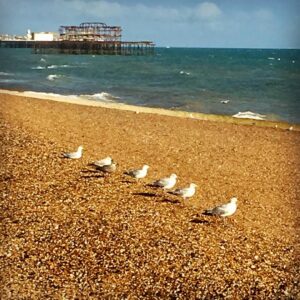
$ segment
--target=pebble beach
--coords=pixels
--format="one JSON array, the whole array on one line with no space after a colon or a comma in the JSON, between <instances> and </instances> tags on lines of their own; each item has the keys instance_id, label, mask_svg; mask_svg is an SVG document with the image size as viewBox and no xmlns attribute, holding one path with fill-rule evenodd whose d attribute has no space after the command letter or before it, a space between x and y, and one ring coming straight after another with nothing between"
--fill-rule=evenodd
<instances>
[{"instance_id":1,"label":"pebble beach","mask_svg":"<svg viewBox=\"0 0 300 300\"><path fill-rule=\"evenodd\" d=\"M1 299L299 299L299 266L300 131L286 129L290 126L257 126L245 121L239 123L205 120L153 113L146 111L80 105L5 93L0 93L0 118L1 152L0 180L1 190L0 281ZM186 200L149 185L155 180L175 172L178 178L176 187L187 187L191 182L197 184L196 195ZM203 210L228 201L233 197L238 197L238 208L235 214L225 219L202 215ZM87 167L90 162L110 155L117 163L117 170L112 174L103 174ZM141 167L145 164L150 165L147 177L137 180L123 173L127 170ZM79 145L83 145L83 157L76 160L63 159L61 152L75 151Z\"/></svg>"}]
</instances>

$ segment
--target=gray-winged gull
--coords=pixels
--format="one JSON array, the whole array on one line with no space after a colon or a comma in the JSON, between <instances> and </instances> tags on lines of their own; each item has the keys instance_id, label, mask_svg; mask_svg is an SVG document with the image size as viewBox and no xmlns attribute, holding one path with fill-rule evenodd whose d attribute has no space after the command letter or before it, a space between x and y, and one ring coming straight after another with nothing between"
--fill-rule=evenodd
<instances>
[{"instance_id":1,"label":"gray-winged gull","mask_svg":"<svg viewBox=\"0 0 300 300\"><path fill-rule=\"evenodd\" d=\"M108 156L104 158L103 159L94 161L91 163L90 164L90 165L95 166L102 167L106 165L111 165L113 161L111 157L109 156Z\"/></svg>"},{"instance_id":2,"label":"gray-winged gull","mask_svg":"<svg viewBox=\"0 0 300 300\"><path fill-rule=\"evenodd\" d=\"M149 169L149 166L147 165L142 165L144 166L140 169L126 171L125 174L126 174L133 177L137 179L140 179L146 177L148 169Z\"/></svg>"},{"instance_id":3,"label":"gray-winged gull","mask_svg":"<svg viewBox=\"0 0 300 300\"><path fill-rule=\"evenodd\" d=\"M153 184L153 186L162 187L164 189L170 189L174 187L176 183L176 181L177 175L173 173L173 174L170 175L170 177L160 178L162 179L156 180Z\"/></svg>"},{"instance_id":4,"label":"gray-winged gull","mask_svg":"<svg viewBox=\"0 0 300 300\"><path fill-rule=\"evenodd\" d=\"M98 170L105 173L112 173L116 171L117 164L112 160L112 163L109 165L100 166L94 165L96 169L97 170Z\"/></svg>"},{"instance_id":5,"label":"gray-winged gull","mask_svg":"<svg viewBox=\"0 0 300 300\"><path fill-rule=\"evenodd\" d=\"M177 189L169 193L171 193L177 195L178 195L184 198L184 199L189 198L193 196L195 194L197 185L193 183L191 183L189 187L184 188L180 189Z\"/></svg>"},{"instance_id":6,"label":"gray-winged gull","mask_svg":"<svg viewBox=\"0 0 300 300\"><path fill-rule=\"evenodd\" d=\"M216 208L209 209L204 211L204 214L209 215L211 215L225 217L233 215L236 212L237 208L237 198L235 197L231 199L229 203L224 204L214 207Z\"/></svg>"}]
</instances>

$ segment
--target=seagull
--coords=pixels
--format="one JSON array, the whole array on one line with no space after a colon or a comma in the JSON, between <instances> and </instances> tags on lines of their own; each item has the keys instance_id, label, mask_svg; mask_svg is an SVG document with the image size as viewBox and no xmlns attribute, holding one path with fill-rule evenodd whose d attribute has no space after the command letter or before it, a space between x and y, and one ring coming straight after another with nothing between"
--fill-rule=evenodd
<instances>
[{"instance_id":1,"label":"seagull","mask_svg":"<svg viewBox=\"0 0 300 300\"><path fill-rule=\"evenodd\" d=\"M147 165L143 165L142 169L130 170L124 173L126 174L133 177L137 179L140 179L146 177L149 166Z\"/></svg>"},{"instance_id":2,"label":"seagull","mask_svg":"<svg viewBox=\"0 0 300 300\"><path fill-rule=\"evenodd\" d=\"M63 156L66 158L74 159L78 159L82 157L83 146L79 146L76 152L67 153L63 153Z\"/></svg>"},{"instance_id":3,"label":"seagull","mask_svg":"<svg viewBox=\"0 0 300 300\"><path fill-rule=\"evenodd\" d=\"M189 187L184 188L180 189L176 189L175 191L169 192L176 195L182 196L184 200L187 198L191 197L195 194L197 185L193 183L191 183Z\"/></svg>"},{"instance_id":4,"label":"seagull","mask_svg":"<svg viewBox=\"0 0 300 300\"><path fill-rule=\"evenodd\" d=\"M100 166L96 165L95 164L96 170L98 170L104 173L112 173L116 171L116 169L117 163L115 163L112 159L112 163L110 165L106 165Z\"/></svg>"},{"instance_id":5,"label":"seagull","mask_svg":"<svg viewBox=\"0 0 300 300\"><path fill-rule=\"evenodd\" d=\"M169 177L162 178L158 180L153 183L153 186L160 187L162 187L164 189L170 189L175 186L176 182L177 175L173 173L173 174L169 175L171 176Z\"/></svg>"},{"instance_id":6,"label":"seagull","mask_svg":"<svg viewBox=\"0 0 300 300\"><path fill-rule=\"evenodd\" d=\"M90 164L90 165L95 166L102 167L106 165L111 165L113 161L111 157L110 156L103 158L104 159L94 161L91 163Z\"/></svg>"},{"instance_id":7,"label":"seagull","mask_svg":"<svg viewBox=\"0 0 300 300\"><path fill-rule=\"evenodd\" d=\"M233 215L236 212L237 208L237 198L235 197L233 198L231 198L230 202L219 206L214 207L216 208L205 210L203 214L210 215L225 217Z\"/></svg>"}]
</instances>

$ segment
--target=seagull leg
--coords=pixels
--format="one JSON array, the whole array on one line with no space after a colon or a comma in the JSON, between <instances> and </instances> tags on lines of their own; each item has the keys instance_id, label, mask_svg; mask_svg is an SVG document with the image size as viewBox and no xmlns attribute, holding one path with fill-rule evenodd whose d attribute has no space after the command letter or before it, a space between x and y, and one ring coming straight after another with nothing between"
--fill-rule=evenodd
<instances>
[{"instance_id":1,"label":"seagull leg","mask_svg":"<svg viewBox=\"0 0 300 300\"><path fill-rule=\"evenodd\" d=\"M223 221L223 224L224 226L227 225L227 222L225 217L222 217Z\"/></svg>"}]
</instances>

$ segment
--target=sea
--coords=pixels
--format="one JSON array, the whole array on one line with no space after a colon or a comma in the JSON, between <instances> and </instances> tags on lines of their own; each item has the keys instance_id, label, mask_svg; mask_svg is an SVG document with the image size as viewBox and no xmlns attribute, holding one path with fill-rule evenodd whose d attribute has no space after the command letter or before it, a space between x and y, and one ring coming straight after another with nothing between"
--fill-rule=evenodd
<instances>
[{"instance_id":1,"label":"sea","mask_svg":"<svg viewBox=\"0 0 300 300\"><path fill-rule=\"evenodd\" d=\"M0 48L0 89L7 89L21 91L27 91L63 95L72 95L96 101L127 103L133 105L203 113L279 121L300 124L300 49L248 49L176 48L168 47L166 48L156 48L154 55L142 56L77 55L59 54L33 54L31 49Z\"/></svg>"}]
</instances>

